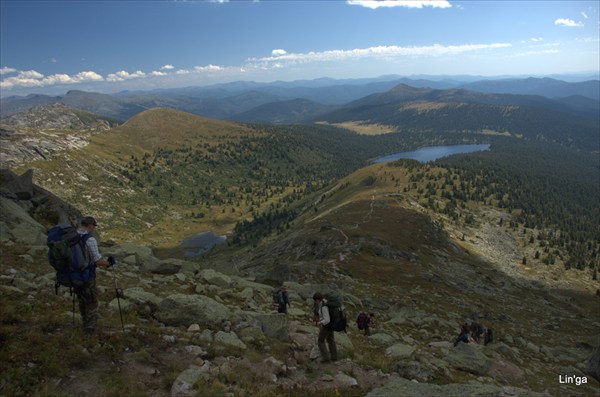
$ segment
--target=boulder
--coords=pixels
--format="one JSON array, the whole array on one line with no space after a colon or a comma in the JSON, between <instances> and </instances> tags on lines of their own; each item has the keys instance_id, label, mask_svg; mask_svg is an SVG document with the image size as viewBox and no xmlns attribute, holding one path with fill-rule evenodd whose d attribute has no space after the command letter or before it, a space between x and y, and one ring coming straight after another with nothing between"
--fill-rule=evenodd
<instances>
[{"instance_id":1,"label":"boulder","mask_svg":"<svg viewBox=\"0 0 600 397\"><path fill-rule=\"evenodd\" d=\"M168 325L181 326L187 327L194 323L207 324L217 324L231 317L231 311L225 306L206 296L200 295L173 294L160 302L156 316L159 320Z\"/></svg>"},{"instance_id":2,"label":"boulder","mask_svg":"<svg viewBox=\"0 0 600 397\"><path fill-rule=\"evenodd\" d=\"M369 342L381 347L387 347L391 346L396 343L397 339L392 336L388 334L384 333L378 333L372 335L368 337Z\"/></svg>"},{"instance_id":3,"label":"boulder","mask_svg":"<svg viewBox=\"0 0 600 397\"><path fill-rule=\"evenodd\" d=\"M2 170L1 181L1 186L8 191L13 193L19 200L30 200L33 196L33 170L30 169L20 176L18 176L11 171L7 170Z\"/></svg>"},{"instance_id":4,"label":"boulder","mask_svg":"<svg viewBox=\"0 0 600 397\"><path fill-rule=\"evenodd\" d=\"M32 218L23 208L13 201L0 196L0 241L10 241L21 242L28 245L41 245L46 243L46 228Z\"/></svg>"},{"instance_id":5,"label":"boulder","mask_svg":"<svg viewBox=\"0 0 600 397\"><path fill-rule=\"evenodd\" d=\"M231 288L233 284L233 280L227 275L218 272L212 269L204 269L199 274L200 278L209 284L217 286L223 288Z\"/></svg>"},{"instance_id":6,"label":"boulder","mask_svg":"<svg viewBox=\"0 0 600 397\"><path fill-rule=\"evenodd\" d=\"M333 381L336 388L341 389L345 389L353 387L358 387L358 381L354 378L348 375L341 372L340 372L335 376Z\"/></svg>"},{"instance_id":7,"label":"boulder","mask_svg":"<svg viewBox=\"0 0 600 397\"><path fill-rule=\"evenodd\" d=\"M415 350L414 346L398 343L388 347L385 351L385 356L395 358L406 358L411 357Z\"/></svg>"},{"instance_id":8,"label":"boulder","mask_svg":"<svg viewBox=\"0 0 600 397\"><path fill-rule=\"evenodd\" d=\"M210 364L207 360L202 367L193 365L178 375L171 388L170 397L193 397L197 395L197 391L193 387L196 382L202 377L208 375L210 368Z\"/></svg>"},{"instance_id":9,"label":"boulder","mask_svg":"<svg viewBox=\"0 0 600 397\"><path fill-rule=\"evenodd\" d=\"M284 314L279 313L277 314L269 314L257 315L255 318L263 333L268 336L279 340L286 341L290 339L288 329L288 317Z\"/></svg>"},{"instance_id":10,"label":"boulder","mask_svg":"<svg viewBox=\"0 0 600 397\"><path fill-rule=\"evenodd\" d=\"M478 375L486 375L490 369L491 365L491 360L484 355L480 346L472 343L467 344L465 343L460 343L451 350L445 359L451 366L459 370Z\"/></svg>"},{"instance_id":11,"label":"boulder","mask_svg":"<svg viewBox=\"0 0 600 397\"><path fill-rule=\"evenodd\" d=\"M228 347L232 347L244 350L248 347L241 341L235 333L231 332L226 332L220 331L215 334L214 338L214 342L222 345Z\"/></svg>"}]
</instances>

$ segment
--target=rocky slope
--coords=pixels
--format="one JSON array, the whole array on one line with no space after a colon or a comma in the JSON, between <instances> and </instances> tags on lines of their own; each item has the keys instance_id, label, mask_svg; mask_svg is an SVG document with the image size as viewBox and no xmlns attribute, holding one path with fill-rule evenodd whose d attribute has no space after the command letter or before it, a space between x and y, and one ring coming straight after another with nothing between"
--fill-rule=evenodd
<instances>
[{"instance_id":1,"label":"rocky slope","mask_svg":"<svg viewBox=\"0 0 600 397\"><path fill-rule=\"evenodd\" d=\"M94 134L100 133L118 125L117 121L79 110L70 108L61 103L55 103L50 105L34 107L25 112L14 114L0 119L0 167L15 167L30 161L42 159L48 159L66 150L85 146L88 142L89 137Z\"/></svg>"},{"instance_id":2,"label":"rocky slope","mask_svg":"<svg viewBox=\"0 0 600 397\"><path fill-rule=\"evenodd\" d=\"M44 395L249 396L448 396L459 395L514 396L593 396L598 394L598 350L592 355L600 322L597 297L580 288L550 288L519 274L508 274L491 263L474 256L406 198L364 185L332 190L319 203L319 211L308 211L300 220L302 225L247 252L222 250L198 262L155 258L151 248L130 244L101 243L103 255L113 254L120 263L110 271L98 270L102 333L85 338L71 310L71 296L64 288L54 295L53 274L45 262L44 227L62 214L37 202L37 187L23 183L31 178L7 174L2 183L0 294L3 301L0 336L2 351L0 392L5 395ZM341 359L338 363L320 364L313 351L316 330L311 324L311 296L316 291L342 291L350 323L349 333L336 333ZM495 341L487 346L475 343L452 345L461 322L476 320L495 330ZM270 296L274 281L287 285L292 303L288 316L274 313ZM378 323L369 337L355 330L353 320L361 309L375 312ZM123 288L124 298L114 299L116 285ZM123 331L119 315L119 304L123 315Z\"/></svg>"}]
</instances>

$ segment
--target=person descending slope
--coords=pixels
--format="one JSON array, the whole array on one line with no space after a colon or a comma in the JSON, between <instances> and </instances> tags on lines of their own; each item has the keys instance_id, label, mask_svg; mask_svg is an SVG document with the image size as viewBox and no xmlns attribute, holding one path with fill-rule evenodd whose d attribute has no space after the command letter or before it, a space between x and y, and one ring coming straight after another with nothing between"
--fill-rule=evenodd
<instances>
[{"instance_id":1,"label":"person descending slope","mask_svg":"<svg viewBox=\"0 0 600 397\"><path fill-rule=\"evenodd\" d=\"M319 327L318 346L322 357L321 362L325 363L331 361L337 361L337 348L334 337L334 332L332 325L329 309L326 301L321 293L318 292L313 295L314 304L313 309L315 325ZM328 351L325 345L325 341L327 341Z\"/></svg>"}]
</instances>

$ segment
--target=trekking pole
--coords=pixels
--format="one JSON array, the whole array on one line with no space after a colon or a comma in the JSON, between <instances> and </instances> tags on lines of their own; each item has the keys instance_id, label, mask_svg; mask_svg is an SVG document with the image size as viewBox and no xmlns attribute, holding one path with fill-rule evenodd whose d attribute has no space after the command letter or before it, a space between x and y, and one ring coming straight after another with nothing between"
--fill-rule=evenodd
<instances>
[{"instance_id":1,"label":"trekking pole","mask_svg":"<svg viewBox=\"0 0 600 397\"><path fill-rule=\"evenodd\" d=\"M72 303L72 320L73 326L75 323L75 293L74 295L71 289Z\"/></svg>"},{"instance_id":2,"label":"trekking pole","mask_svg":"<svg viewBox=\"0 0 600 397\"><path fill-rule=\"evenodd\" d=\"M124 333L124 324L123 320L121 307L120 302L120 297L122 294L122 289L118 288L115 270L114 269L114 265L116 264L116 260L112 256L108 258L108 259L112 269L113 276L115 288L115 291L117 299L121 324L122 326L122 330Z\"/></svg>"}]
</instances>

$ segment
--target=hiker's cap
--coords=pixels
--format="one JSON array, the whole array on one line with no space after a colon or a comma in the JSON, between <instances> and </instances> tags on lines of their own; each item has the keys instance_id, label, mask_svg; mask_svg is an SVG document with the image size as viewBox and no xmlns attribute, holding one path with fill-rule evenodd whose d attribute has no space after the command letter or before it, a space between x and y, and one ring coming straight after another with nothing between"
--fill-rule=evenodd
<instances>
[{"instance_id":1,"label":"hiker's cap","mask_svg":"<svg viewBox=\"0 0 600 397\"><path fill-rule=\"evenodd\" d=\"M84 226L91 226L89 225L97 226L96 220L93 217L89 216L82 219L81 224Z\"/></svg>"}]
</instances>

